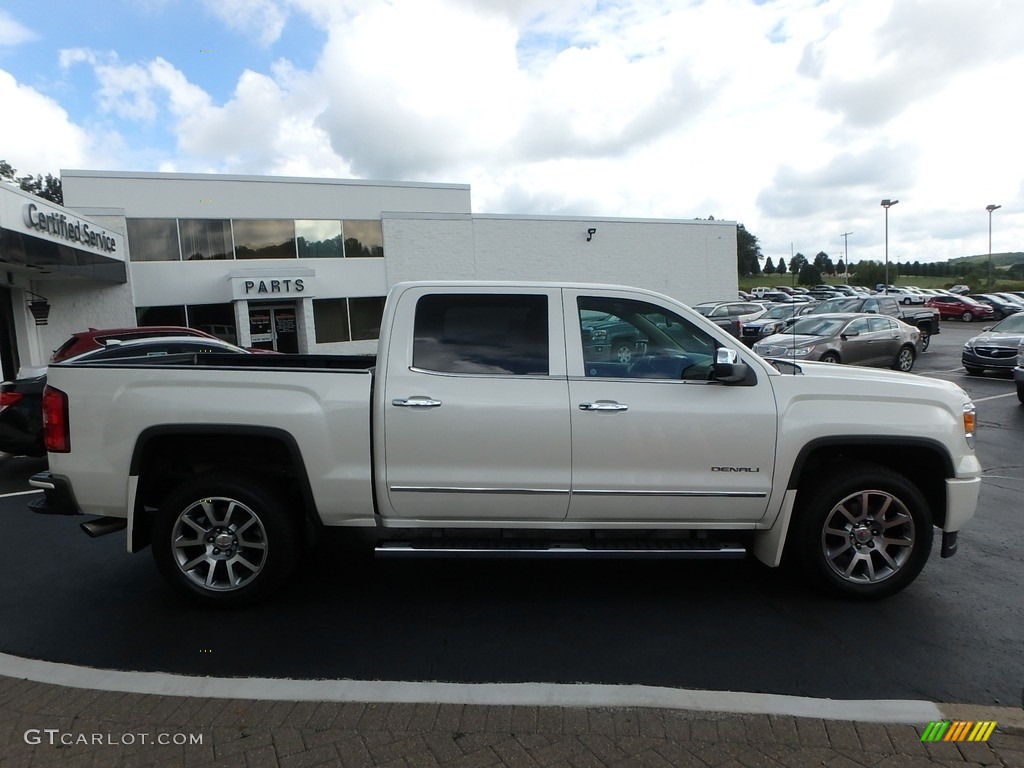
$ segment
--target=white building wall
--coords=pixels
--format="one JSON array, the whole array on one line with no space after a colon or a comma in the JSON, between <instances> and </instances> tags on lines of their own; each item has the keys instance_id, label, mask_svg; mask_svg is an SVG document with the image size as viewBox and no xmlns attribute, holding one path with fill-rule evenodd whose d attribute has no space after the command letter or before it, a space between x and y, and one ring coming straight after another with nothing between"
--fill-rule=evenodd
<instances>
[{"instance_id":1,"label":"white building wall","mask_svg":"<svg viewBox=\"0 0 1024 768\"><path fill-rule=\"evenodd\" d=\"M383 217L388 282L390 286L403 280L440 279L524 280L613 283L659 291L690 305L707 300L735 298L738 287L736 268L736 223L724 221L683 221L478 215L469 218L387 213ZM589 228L596 231L587 240Z\"/></svg>"},{"instance_id":2,"label":"white building wall","mask_svg":"<svg viewBox=\"0 0 1024 768\"><path fill-rule=\"evenodd\" d=\"M383 210L470 213L470 186L461 184L437 184L352 180L198 174L172 174L61 170L65 206L69 207L120 208L131 218L287 218L310 219L378 219Z\"/></svg>"}]
</instances>

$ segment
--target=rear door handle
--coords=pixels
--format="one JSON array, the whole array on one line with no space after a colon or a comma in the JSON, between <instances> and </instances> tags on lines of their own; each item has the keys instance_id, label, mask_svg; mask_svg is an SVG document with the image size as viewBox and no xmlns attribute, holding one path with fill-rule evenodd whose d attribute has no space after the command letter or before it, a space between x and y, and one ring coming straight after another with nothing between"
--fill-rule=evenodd
<instances>
[{"instance_id":1,"label":"rear door handle","mask_svg":"<svg viewBox=\"0 0 1024 768\"><path fill-rule=\"evenodd\" d=\"M603 400L598 401L579 403L580 410L589 411L624 411L628 410L628 405L619 403L615 401Z\"/></svg>"},{"instance_id":2,"label":"rear door handle","mask_svg":"<svg viewBox=\"0 0 1024 768\"><path fill-rule=\"evenodd\" d=\"M400 407L427 408L441 407L442 402L427 396L411 396L407 398L397 398L392 400L392 405Z\"/></svg>"}]
</instances>

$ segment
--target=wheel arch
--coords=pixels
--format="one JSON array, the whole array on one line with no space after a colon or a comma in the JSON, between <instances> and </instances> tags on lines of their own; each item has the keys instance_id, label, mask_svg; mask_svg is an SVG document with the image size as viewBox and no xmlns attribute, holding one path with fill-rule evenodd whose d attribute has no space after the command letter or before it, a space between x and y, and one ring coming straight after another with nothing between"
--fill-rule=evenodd
<instances>
[{"instance_id":1,"label":"wheel arch","mask_svg":"<svg viewBox=\"0 0 1024 768\"><path fill-rule=\"evenodd\" d=\"M799 492L824 472L834 471L845 463L864 462L893 468L917 486L927 501L935 526L943 527L947 517L945 480L956 476L952 459L941 443L925 438L905 438L886 436L859 436L831 436L812 441L800 451L789 478L787 488Z\"/></svg>"},{"instance_id":2,"label":"wheel arch","mask_svg":"<svg viewBox=\"0 0 1024 768\"><path fill-rule=\"evenodd\" d=\"M154 425L139 434L130 463L130 476L137 479L132 518L130 550L137 553L150 543L151 511L160 506L161 501L173 487L188 477L215 469L251 471L282 487L287 496L302 508L307 537L313 538L323 529L299 446L291 434L279 428L222 424Z\"/></svg>"}]
</instances>

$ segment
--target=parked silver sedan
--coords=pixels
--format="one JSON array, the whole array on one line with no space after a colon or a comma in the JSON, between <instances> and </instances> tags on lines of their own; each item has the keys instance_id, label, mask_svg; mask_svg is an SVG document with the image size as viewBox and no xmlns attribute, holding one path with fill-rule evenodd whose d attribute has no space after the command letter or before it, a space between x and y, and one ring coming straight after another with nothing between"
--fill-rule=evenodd
<instances>
[{"instance_id":1,"label":"parked silver sedan","mask_svg":"<svg viewBox=\"0 0 1024 768\"><path fill-rule=\"evenodd\" d=\"M753 346L753 351L763 357L782 358L799 361L814 361L884 367L909 372L913 367L920 346L920 330L889 316L848 313L834 313L807 316L797 320L783 333L771 335Z\"/></svg>"}]
</instances>

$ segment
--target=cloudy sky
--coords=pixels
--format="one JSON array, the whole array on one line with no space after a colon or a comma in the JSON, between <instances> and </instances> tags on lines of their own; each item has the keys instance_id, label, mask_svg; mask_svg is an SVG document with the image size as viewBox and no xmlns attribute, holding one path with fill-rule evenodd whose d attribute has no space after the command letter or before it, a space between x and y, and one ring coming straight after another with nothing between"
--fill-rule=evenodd
<instances>
[{"instance_id":1,"label":"cloudy sky","mask_svg":"<svg viewBox=\"0 0 1024 768\"><path fill-rule=\"evenodd\" d=\"M0 8L0 155L22 173L56 173L62 168L260 174L470 183L475 212L688 219L713 217L743 222L775 261L795 251L842 257L845 231L853 260L884 257L883 197L901 200L889 213L890 260L931 261L988 252L988 203L1003 205L993 216L993 252L1024 250L1024 3L1016 0L387 0L6 0Z\"/></svg>"}]
</instances>

